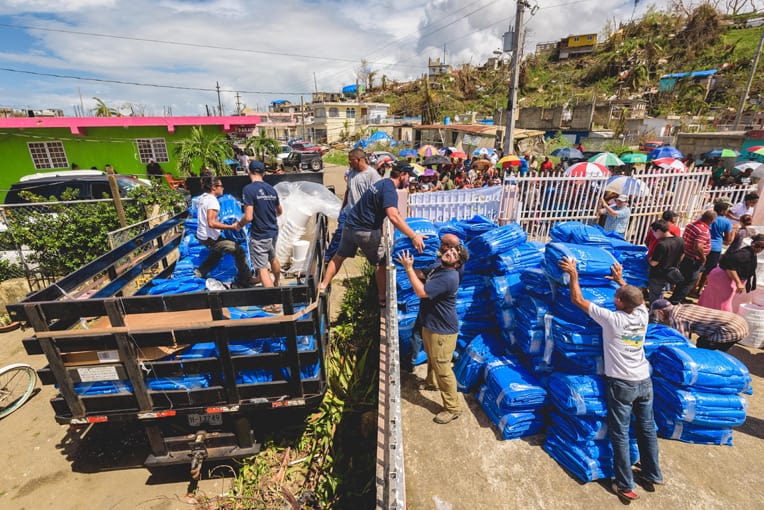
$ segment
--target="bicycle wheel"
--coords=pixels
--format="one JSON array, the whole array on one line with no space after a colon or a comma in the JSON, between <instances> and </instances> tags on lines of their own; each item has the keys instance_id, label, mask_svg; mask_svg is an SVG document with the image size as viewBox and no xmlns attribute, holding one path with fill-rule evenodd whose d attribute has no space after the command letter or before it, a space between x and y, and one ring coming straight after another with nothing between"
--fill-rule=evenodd
<instances>
[{"instance_id":1,"label":"bicycle wheel","mask_svg":"<svg viewBox=\"0 0 764 510\"><path fill-rule=\"evenodd\" d=\"M35 387L37 377L35 371L31 366L24 364L13 364L0 369L0 418L5 417L23 405L30 397Z\"/></svg>"}]
</instances>

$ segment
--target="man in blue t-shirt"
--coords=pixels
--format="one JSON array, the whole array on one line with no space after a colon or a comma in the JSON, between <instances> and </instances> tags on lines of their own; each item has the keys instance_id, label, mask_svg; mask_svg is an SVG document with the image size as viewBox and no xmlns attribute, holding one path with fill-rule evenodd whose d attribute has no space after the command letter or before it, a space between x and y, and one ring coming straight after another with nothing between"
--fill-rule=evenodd
<instances>
[{"instance_id":1,"label":"man in blue t-shirt","mask_svg":"<svg viewBox=\"0 0 764 510\"><path fill-rule=\"evenodd\" d=\"M695 287L690 295L696 297L700 295L706 283L709 274L718 264L723 247L730 244L734 238L732 221L728 217L730 205L727 201L717 201L714 205L714 210L717 214L717 217L709 227L711 243L710 244L711 250L707 257L700 277Z\"/></svg>"},{"instance_id":2,"label":"man in blue t-shirt","mask_svg":"<svg viewBox=\"0 0 764 510\"><path fill-rule=\"evenodd\" d=\"M386 306L385 295L386 272L385 267L385 250L382 241L382 229L383 221L387 217L395 227L410 239L415 249L420 253L424 250L424 237L416 233L408 226L398 210L398 197L397 190L407 183L411 166L400 166L390 170L390 176L375 183L367 189L346 216L337 252L328 263L325 275L320 286L320 292L324 293L346 258L353 258L359 247L371 265L376 266L375 279L377 284L380 307Z\"/></svg>"},{"instance_id":3,"label":"man in blue t-shirt","mask_svg":"<svg viewBox=\"0 0 764 510\"><path fill-rule=\"evenodd\" d=\"M414 292L420 299L420 308L418 317L421 321L424 347L428 357L428 370L425 384L440 390L444 409L434 417L434 421L439 424L446 424L458 418L461 413L461 406L458 396L456 381L451 362L456 345L459 327L456 305L456 298L460 281L459 270L469 258L468 250L460 243L441 252L440 265L432 271L423 283L413 268L414 259L406 249L400 252L397 259L406 272Z\"/></svg>"},{"instance_id":4,"label":"man in blue t-shirt","mask_svg":"<svg viewBox=\"0 0 764 510\"><path fill-rule=\"evenodd\" d=\"M244 187L242 191L242 198L245 205L244 215L239 222L241 227L251 222L249 246L252 267L257 271L261 282L264 287L278 286L280 277L280 265L275 253L275 247L279 232L277 218L283 212L278 195L274 188L262 179L266 169L260 161L251 161L248 168L251 183ZM269 272L269 267L273 274L273 280Z\"/></svg>"}]
</instances>

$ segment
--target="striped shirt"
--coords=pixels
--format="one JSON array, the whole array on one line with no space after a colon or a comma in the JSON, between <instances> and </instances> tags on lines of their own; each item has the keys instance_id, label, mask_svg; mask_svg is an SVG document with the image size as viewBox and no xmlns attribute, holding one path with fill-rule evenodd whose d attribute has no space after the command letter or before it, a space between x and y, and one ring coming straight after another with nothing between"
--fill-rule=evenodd
<instances>
[{"instance_id":1,"label":"striped shirt","mask_svg":"<svg viewBox=\"0 0 764 510\"><path fill-rule=\"evenodd\" d=\"M692 333L705 338L710 342L723 343L737 342L750 334L747 321L735 313L713 309L693 304L684 305L674 305L671 310L670 315L671 326L689 339Z\"/></svg>"},{"instance_id":2,"label":"striped shirt","mask_svg":"<svg viewBox=\"0 0 764 510\"><path fill-rule=\"evenodd\" d=\"M698 242L703 243L703 254L708 255L711 249L710 242L710 232L709 225L702 221L698 220L686 226L684 231L683 238L685 245L684 252L685 256L697 260L701 258L696 249Z\"/></svg>"}]
</instances>

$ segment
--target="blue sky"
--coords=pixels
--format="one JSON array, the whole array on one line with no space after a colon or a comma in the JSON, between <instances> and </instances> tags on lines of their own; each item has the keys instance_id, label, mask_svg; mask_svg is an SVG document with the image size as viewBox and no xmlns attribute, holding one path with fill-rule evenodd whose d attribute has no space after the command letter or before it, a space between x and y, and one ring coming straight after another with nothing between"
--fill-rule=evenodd
<instances>
[{"instance_id":1,"label":"blue sky","mask_svg":"<svg viewBox=\"0 0 764 510\"><path fill-rule=\"evenodd\" d=\"M511 0L261 0L0 0L0 107L25 108L61 107L70 116L81 103L87 112L95 106L94 95L114 107L130 104L148 115L161 115L168 107L174 115L196 115L217 104L216 82L220 83L224 113L232 113L236 107L236 91L240 91L240 101L251 108L265 109L270 100L283 99L299 102L301 94L307 102L315 86L321 91L339 91L343 85L352 84L364 58L379 79L383 74L392 80L410 80L426 72L427 57L442 57L445 43L447 63L457 66L463 63L482 64L501 44L501 37L514 18L515 2ZM532 15L526 14L526 52L531 51L537 42L553 40L574 33L601 33L608 21L616 23L643 14L650 4L662 8L669 0L640 1L636 7L631 0L529 0L540 8ZM188 90L114 83L108 81L161 85L207 90ZM109 80L100 82L38 75L32 73Z\"/></svg>"}]
</instances>

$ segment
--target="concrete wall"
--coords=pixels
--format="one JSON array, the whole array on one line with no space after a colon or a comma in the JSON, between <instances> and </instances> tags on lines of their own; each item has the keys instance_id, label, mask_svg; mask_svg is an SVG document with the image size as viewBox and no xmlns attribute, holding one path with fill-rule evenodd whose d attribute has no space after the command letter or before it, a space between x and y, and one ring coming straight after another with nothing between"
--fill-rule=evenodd
<instances>
[{"instance_id":1,"label":"concrete wall","mask_svg":"<svg viewBox=\"0 0 764 510\"><path fill-rule=\"evenodd\" d=\"M745 132L739 131L734 132L696 133L680 133L677 137L677 148L686 156L691 153L696 159L703 153L716 149L728 148L740 151L745 140Z\"/></svg>"},{"instance_id":2,"label":"concrete wall","mask_svg":"<svg viewBox=\"0 0 764 510\"><path fill-rule=\"evenodd\" d=\"M520 108L518 118L516 122L517 127L525 129L537 129L545 131L559 129L562 124L562 107L549 108L535 107L529 107L527 108Z\"/></svg>"}]
</instances>

